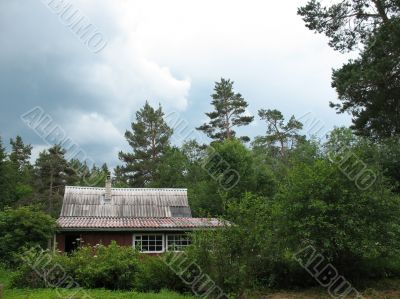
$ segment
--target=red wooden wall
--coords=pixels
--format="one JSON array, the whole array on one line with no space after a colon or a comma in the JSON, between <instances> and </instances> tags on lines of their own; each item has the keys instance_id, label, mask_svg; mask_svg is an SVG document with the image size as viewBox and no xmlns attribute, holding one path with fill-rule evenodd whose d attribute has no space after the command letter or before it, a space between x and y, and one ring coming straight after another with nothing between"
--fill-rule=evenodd
<instances>
[{"instance_id":1,"label":"red wooden wall","mask_svg":"<svg viewBox=\"0 0 400 299\"><path fill-rule=\"evenodd\" d=\"M125 246L133 246L133 232L82 232L79 233L81 241L81 245L87 245L94 246L97 244L109 245L114 239L118 245ZM57 245L57 249L61 251L65 251L65 233L63 234L57 234L56 239Z\"/></svg>"}]
</instances>

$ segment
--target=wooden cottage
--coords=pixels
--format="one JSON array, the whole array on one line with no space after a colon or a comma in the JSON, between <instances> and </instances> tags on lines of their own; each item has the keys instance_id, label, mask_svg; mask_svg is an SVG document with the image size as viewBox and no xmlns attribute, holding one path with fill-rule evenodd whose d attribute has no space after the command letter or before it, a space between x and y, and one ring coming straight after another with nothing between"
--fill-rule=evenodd
<instances>
[{"instance_id":1,"label":"wooden cottage","mask_svg":"<svg viewBox=\"0 0 400 299\"><path fill-rule=\"evenodd\" d=\"M210 229L223 226L219 220L206 218L193 218L189 207L186 189L131 188L111 188L111 180L107 180L106 188L66 186L61 212L58 222L59 229L55 237L56 246L60 251L69 252L81 245L110 244L113 239L120 245L129 246L134 246L144 253L161 253L167 251L180 251L190 244L190 238L186 233L198 229Z\"/></svg>"}]
</instances>

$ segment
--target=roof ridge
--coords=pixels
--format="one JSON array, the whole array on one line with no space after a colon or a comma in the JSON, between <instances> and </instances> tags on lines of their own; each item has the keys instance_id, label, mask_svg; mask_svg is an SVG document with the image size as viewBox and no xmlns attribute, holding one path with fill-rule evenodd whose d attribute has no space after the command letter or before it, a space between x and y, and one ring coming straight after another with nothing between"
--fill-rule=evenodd
<instances>
[{"instance_id":1,"label":"roof ridge","mask_svg":"<svg viewBox=\"0 0 400 299\"><path fill-rule=\"evenodd\" d=\"M165 191L187 191L187 188L128 188L112 187L112 189L121 190L144 190L148 191L152 190L156 191L160 190ZM66 189L86 189L101 190L105 190L105 187L100 187L82 186L65 186Z\"/></svg>"}]
</instances>

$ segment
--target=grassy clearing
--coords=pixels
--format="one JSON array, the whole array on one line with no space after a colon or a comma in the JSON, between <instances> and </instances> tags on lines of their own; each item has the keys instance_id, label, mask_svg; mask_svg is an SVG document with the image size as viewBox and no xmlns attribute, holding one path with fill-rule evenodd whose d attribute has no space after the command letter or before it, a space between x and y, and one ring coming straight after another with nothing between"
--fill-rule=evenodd
<instances>
[{"instance_id":1,"label":"grassy clearing","mask_svg":"<svg viewBox=\"0 0 400 299\"><path fill-rule=\"evenodd\" d=\"M96 299L165 299L194 299L194 297L182 295L167 291L162 291L159 293L139 293L132 291L131 292L125 291L111 291L102 289L88 290L69 290L61 289L57 290L53 289L13 289L9 288L9 282L12 272L0 268L0 284L5 285L4 299L59 299L63 298L74 299L87 299L91 298ZM85 295L89 295L91 297L85 297Z\"/></svg>"},{"instance_id":2,"label":"grassy clearing","mask_svg":"<svg viewBox=\"0 0 400 299\"><path fill-rule=\"evenodd\" d=\"M313 288L311 289L295 291L289 291L285 290L281 291L264 292L249 294L245 299L330 299L332 298L328 293L326 289L318 288ZM396 299L400 298L400 279L389 279L385 280L379 280L381 281L366 283L369 287L364 290L360 290L362 294L365 299Z\"/></svg>"},{"instance_id":3,"label":"grassy clearing","mask_svg":"<svg viewBox=\"0 0 400 299\"><path fill-rule=\"evenodd\" d=\"M24 290L20 289L6 289L4 296L5 299L54 299L59 298L88 299L87 295L94 299L164 299L192 299L195 297L186 296L177 294L172 292L164 291L157 293L145 293L129 292L111 291L99 289L93 290L87 290L83 291L79 290L58 290L60 291L49 289L40 289L34 290L28 289Z\"/></svg>"},{"instance_id":4,"label":"grassy clearing","mask_svg":"<svg viewBox=\"0 0 400 299\"><path fill-rule=\"evenodd\" d=\"M289 292L285 291L273 293L261 294L257 294L247 297L247 299L332 299L332 297L326 292L322 290L307 290L305 291L298 291ZM371 289L368 289L361 293L365 299L396 299L400 298L400 291L390 290L383 291L379 291Z\"/></svg>"},{"instance_id":5,"label":"grassy clearing","mask_svg":"<svg viewBox=\"0 0 400 299\"><path fill-rule=\"evenodd\" d=\"M4 285L7 288L9 284L10 277L12 274L12 273L5 270L0 267L0 284Z\"/></svg>"},{"instance_id":6,"label":"grassy clearing","mask_svg":"<svg viewBox=\"0 0 400 299\"><path fill-rule=\"evenodd\" d=\"M112 291L100 289L90 290L66 290L62 289L58 290L50 289L9 289L9 280L12 273L0 268L0 284L5 285L4 299L62 299L66 298L71 299L89 299L84 295L88 295L94 299L193 299L197 297L186 295L187 296L167 291L163 291L159 293L142 293L123 291ZM316 288L307 290L291 291L266 291L247 295L245 299L326 299L331 298L325 289ZM365 299L396 299L400 298L400 279L380 280L382 281L368 283L369 288L362 292Z\"/></svg>"}]
</instances>

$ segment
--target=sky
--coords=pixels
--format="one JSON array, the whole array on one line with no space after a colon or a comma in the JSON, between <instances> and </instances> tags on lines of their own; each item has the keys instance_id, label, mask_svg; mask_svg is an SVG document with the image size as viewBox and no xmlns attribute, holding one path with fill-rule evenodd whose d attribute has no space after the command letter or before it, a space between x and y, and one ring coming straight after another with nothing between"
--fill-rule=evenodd
<instances>
[{"instance_id":1,"label":"sky","mask_svg":"<svg viewBox=\"0 0 400 299\"><path fill-rule=\"evenodd\" d=\"M193 129L208 120L204 113L213 110L210 105L214 82L224 78L233 79L235 92L240 92L249 104L247 114L255 116L255 121L247 127L238 129L238 134L253 137L264 134L267 126L256 116L259 109L279 109L287 118L293 115L305 123L304 134L322 136L335 126L349 125L352 119L347 115L338 115L329 105L329 101L337 101L337 95L330 85L332 69L339 68L350 56L336 52L328 46L326 37L310 32L296 12L298 7L307 1L283 0L278 1L252 0L220 0L216 1L158 0L130 1L124 0L0 0L0 134L7 149L10 138L20 135L25 142L33 145L32 159L54 142L60 142L70 149L68 157L77 157L100 164L105 162L113 167L119 164L118 151L130 151L123 134L134 119L135 113L147 100L153 105L161 104L170 125L175 128L173 143L178 144L187 138L205 139L203 134Z\"/></svg>"}]
</instances>

